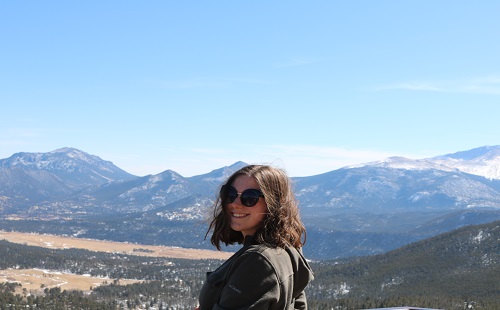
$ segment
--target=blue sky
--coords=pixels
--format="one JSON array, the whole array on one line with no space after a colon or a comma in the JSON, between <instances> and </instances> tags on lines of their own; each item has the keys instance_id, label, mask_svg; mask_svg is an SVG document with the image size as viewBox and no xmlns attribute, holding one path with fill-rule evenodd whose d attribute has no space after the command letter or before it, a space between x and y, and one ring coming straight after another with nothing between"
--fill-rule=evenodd
<instances>
[{"instance_id":1,"label":"blue sky","mask_svg":"<svg viewBox=\"0 0 500 310\"><path fill-rule=\"evenodd\" d=\"M55 1L1 1L0 6L0 158L6 158L17 152L46 152L65 147L74 147L107 160L135 175L155 174L171 169L185 176L203 174L240 160L249 163L269 163L286 169L291 176L309 176L337 169L344 166L383 159L390 156L424 158L500 143L500 25L498 1L227 1Z\"/></svg>"}]
</instances>

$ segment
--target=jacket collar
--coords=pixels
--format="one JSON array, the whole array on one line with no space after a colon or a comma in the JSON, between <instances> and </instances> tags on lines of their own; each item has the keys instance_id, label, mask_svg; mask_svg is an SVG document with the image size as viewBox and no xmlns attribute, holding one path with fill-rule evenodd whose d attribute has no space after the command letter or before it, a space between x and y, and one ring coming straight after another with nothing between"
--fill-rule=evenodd
<instances>
[{"instance_id":1,"label":"jacket collar","mask_svg":"<svg viewBox=\"0 0 500 310\"><path fill-rule=\"evenodd\" d=\"M245 236L243 245L246 246L250 245L257 244L256 239L253 235L249 235Z\"/></svg>"}]
</instances>

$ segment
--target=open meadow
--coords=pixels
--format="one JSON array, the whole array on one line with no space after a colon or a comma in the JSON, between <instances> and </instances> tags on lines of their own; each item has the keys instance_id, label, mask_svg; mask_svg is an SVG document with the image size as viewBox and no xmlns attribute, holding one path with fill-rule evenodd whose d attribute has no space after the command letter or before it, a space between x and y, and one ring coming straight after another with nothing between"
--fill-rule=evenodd
<instances>
[{"instance_id":1,"label":"open meadow","mask_svg":"<svg viewBox=\"0 0 500 310\"><path fill-rule=\"evenodd\" d=\"M30 246L35 246L53 249L72 249L70 248L82 249L99 252L112 253L152 257L159 257L185 259L226 259L233 253L207 250L190 249L162 246L141 245L129 243L85 239L43 234L12 232L0 231L0 240L4 239L10 242ZM0 270L0 283L5 282L18 283L22 285L18 292L22 294L22 289L25 289L32 294L42 293L45 288L51 288L58 287L62 290L79 290L87 292L98 286L118 281L118 284L124 285L143 281L128 279L121 279L117 280L104 277L95 277L88 275L80 275L63 272L59 270L25 269L16 269L11 268Z\"/></svg>"},{"instance_id":2,"label":"open meadow","mask_svg":"<svg viewBox=\"0 0 500 310\"><path fill-rule=\"evenodd\" d=\"M99 277L93 277L89 275L78 275L55 271L36 269L8 269L4 270L0 270L0 283L5 282L10 282L22 284L22 289L25 289L31 293L42 293L45 288L51 288L58 287L62 290L80 290L84 292L89 292L91 289L104 284L114 283L114 279ZM119 279L117 284L123 285L135 283L144 281L128 279Z\"/></svg>"},{"instance_id":3,"label":"open meadow","mask_svg":"<svg viewBox=\"0 0 500 310\"><path fill-rule=\"evenodd\" d=\"M4 239L10 242L32 246L36 246L54 249L65 249L74 248L83 249L100 252L117 253L132 255L155 257L182 258L183 259L219 259L224 260L230 257L234 253L199 249L190 249L174 247L162 246L142 245L130 243L86 239L43 234L12 232L0 231L0 240Z\"/></svg>"}]
</instances>

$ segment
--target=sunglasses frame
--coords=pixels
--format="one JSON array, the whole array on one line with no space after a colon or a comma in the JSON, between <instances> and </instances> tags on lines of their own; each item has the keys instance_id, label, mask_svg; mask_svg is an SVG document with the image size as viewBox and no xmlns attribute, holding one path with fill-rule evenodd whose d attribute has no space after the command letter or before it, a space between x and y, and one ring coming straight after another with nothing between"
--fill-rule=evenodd
<instances>
[{"instance_id":1,"label":"sunglasses frame","mask_svg":"<svg viewBox=\"0 0 500 310\"><path fill-rule=\"evenodd\" d=\"M221 198L225 198L225 203L233 203L239 195L242 206L243 205L246 207L251 207L255 206L258 202L258 198L263 197L264 199L264 194L258 189L246 189L242 192L241 193L236 190L233 186L229 185L223 185L221 188L220 192ZM257 199L253 204L246 199L252 199L256 198L253 194L250 198L244 193L256 193L258 194ZM233 194L236 193L236 195L233 200L229 200L229 195L230 191L233 191Z\"/></svg>"}]
</instances>

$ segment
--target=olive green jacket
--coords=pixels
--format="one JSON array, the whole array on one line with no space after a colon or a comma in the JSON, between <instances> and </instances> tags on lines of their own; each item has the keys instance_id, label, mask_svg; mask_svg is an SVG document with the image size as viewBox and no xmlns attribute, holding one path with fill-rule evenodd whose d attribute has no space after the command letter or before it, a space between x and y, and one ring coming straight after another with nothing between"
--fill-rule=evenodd
<instances>
[{"instance_id":1,"label":"olive green jacket","mask_svg":"<svg viewBox=\"0 0 500 310\"><path fill-rule=\"evenodd\" d=\"M213 272L207 273L207 278L201 290L199 298L200 310L215 310L266 309L280 310L297 309L307 309L306 297L304 293L304 288L314 277L311 269L300 251L292 247L284 249L276 248L261 244L256 244L252 236L246 236L243 247Z\"/></svg>"}]
</instances>

